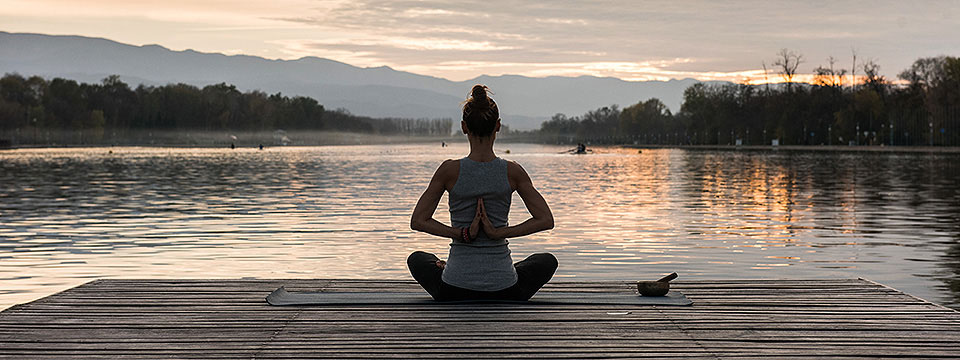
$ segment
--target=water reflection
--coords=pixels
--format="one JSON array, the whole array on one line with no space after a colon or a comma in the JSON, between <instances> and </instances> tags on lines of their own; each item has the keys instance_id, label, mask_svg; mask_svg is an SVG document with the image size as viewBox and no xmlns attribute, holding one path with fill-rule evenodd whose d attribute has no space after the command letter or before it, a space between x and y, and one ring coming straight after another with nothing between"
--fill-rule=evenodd
<instances>
[{"instance_id":1,"label":"water reflection","mask_svg":"<svg viewBox=\"0 0 960 360\"><path fill-rule=\"evenodd\" d=\"M409 212L439 161L463 155L465 145L446 147L422 145L279 148L264 150L123 148L15 150L0 153L0 308L25 301L99 277L149 278L290 277L408 278L403 260L414 248L445 254L448 242L409 231ZM934 301L960 307L960 187L956 180L960 164L956 155L793 152L740 152L607 149L593 156L557 154L563 147L505 144L497 151L512 150L506 157L522 163L553 208L557 225L553 231L511 241L518 258L536 251L549 250L560 258L559 279L640 279L678 270L685 278L870 278ZM510 222L524 221L526 213L517 197ZM437 212L446 220L445 199Z\"/></svg>"}]
</instances>

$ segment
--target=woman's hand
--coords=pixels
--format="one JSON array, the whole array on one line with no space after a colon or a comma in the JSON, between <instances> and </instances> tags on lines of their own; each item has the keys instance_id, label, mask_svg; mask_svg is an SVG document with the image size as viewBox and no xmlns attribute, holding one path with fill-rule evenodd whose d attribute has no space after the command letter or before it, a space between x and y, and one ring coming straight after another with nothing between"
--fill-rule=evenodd
<instances>
[{"instance_id":1,"label":"woman's hand","mask_svg":"<svg viewBox=\"0 0 960 360\"><path fill-rule=\"evenodd\" d=\"M467 237L469 238L465 239L462 232L464 230L460 228L460 236L454 238L454 242L470 243L476 238L481 228L482 224L481 225L482 220L481 211L480 207L478 206L476 211L475 216L470 225L467 229Z\"/></svg>"},{"instance_id":2,"label":"woman's hand","mask_svg":"<svg viewBox=\"0 0 960 360\"><path fill-rule=\"evenodd\" d=\"M478 200L478 206L477 206L480 218L481 223L484 231L487 236L492 239L501 239L500 229L494 227L491 221L487 216L483 202L482 196Z\"/></svg>"},{"instance_id":3,"label":"woman's hand","mask_svg":"<svg viewBox=\"0 0 960 360\"><path fill-rule=\"evenodd\" d=\"M481 215L481 208L482 207L478 206L476 211L475 216L469 228L469 241L466 242L472 242L472 240L476 238L478 234L481 227L482 216Z\"/></svg>"}]
</instances>

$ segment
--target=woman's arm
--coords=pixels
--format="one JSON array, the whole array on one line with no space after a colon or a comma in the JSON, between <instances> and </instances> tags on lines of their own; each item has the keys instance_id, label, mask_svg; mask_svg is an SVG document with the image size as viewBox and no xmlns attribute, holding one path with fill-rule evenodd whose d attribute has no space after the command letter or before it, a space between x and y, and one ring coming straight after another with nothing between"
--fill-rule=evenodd
<instances>
[{"instance_id":1,"label":"woman's arm","mask_svg":"<svg viewBox=\"0 0 960 360\"><path fill-rule=\"evenodd\" d=\"M533 185L529 176L519 164L510 161L508 169L516 189L532 217L518 225L495 228L487 217L481 198L479 200L479 206L481 210L481 221L485 233L492 238L502 239L523 236L554 228L554 219L551 210L543 197Z\"/></svg>"},{"instance_id":2,"label":"woman's arm","mask_svg":"<svg viewBox=\"0 0 960 360\"><path fill-rule=\"evenodd\" d=\"M452 239L459 242L462 238L461 229L448 226L434 219L433 216L444 191L447 189L451 174L456 174L456 160L446 160L437 170L431 180L427 188L419 199L411 217L411 229L427 233L433 235ZM480 227L479 220L480 220L478 215L470 228L470 238L476 237Z\"/></svg>"}]
</instances>

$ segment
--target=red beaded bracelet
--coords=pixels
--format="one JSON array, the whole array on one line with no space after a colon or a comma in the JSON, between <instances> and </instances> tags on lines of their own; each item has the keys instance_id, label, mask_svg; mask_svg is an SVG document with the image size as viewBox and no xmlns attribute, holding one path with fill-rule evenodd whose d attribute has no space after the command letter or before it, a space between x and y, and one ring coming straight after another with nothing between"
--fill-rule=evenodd
<instances>
[{"instance_id":1,"label":"red beaded bracelet","mask_svg":"<svg viewBox=\"0 0 960 360\"><path fill-rule=\"evenodd\" d=\"M470 238L469 229L468 227L465 227L461 229L461 238L463 242L468 243L470 242Z\"/></svg>"}]
</instances>

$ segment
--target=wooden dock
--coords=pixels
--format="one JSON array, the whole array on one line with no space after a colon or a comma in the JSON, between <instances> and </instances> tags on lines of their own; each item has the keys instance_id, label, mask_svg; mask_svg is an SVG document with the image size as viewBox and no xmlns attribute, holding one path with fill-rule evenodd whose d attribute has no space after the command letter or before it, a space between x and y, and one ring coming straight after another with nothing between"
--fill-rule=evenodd
<instances>
[{"instance_id":1,"label":"wooden dock","mask_svg":"<svg viewBox=\"0 0 960 360\"><path fill-rule=\"evenodd\" d=\"M0 313L0 358L412 358L749 358L960 358L960 313L866 280L820 280L680 281L673 285L695 303L691 306L447 304L300 306L269 306L263 297L282 284L289 290L330 291L410 292L419 289L413 281L302 280L98 280L30 303L15 306ZM541 291L584 292L635 292L629 282L554 282Z\"/></svg>"}]
</instances>

